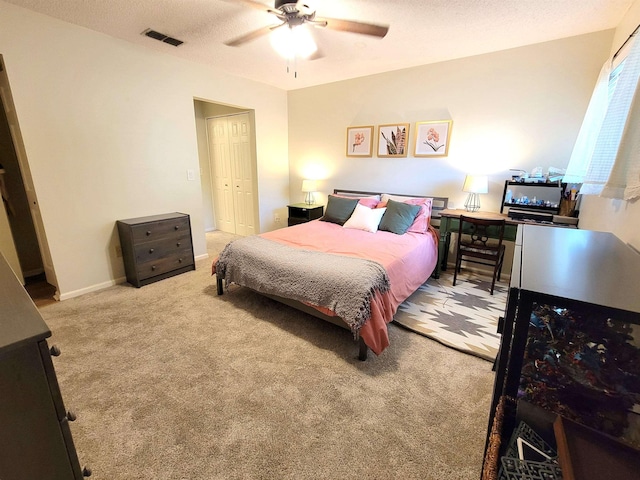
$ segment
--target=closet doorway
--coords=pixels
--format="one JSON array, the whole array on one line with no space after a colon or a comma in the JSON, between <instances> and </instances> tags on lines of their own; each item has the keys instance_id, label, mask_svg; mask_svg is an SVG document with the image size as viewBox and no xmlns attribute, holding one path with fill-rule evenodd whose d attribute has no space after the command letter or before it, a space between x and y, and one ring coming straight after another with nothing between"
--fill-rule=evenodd
<instances>
[{"instance_id":1,"label":"closet doorway","mask_svg":"<svg viewBox=\"0 0 640 480\"><path fill-rule=\"evenodd\" d=\"M56 287L57 282L36 195L12 97L7 73L2 55L0 55L0 164L2 164L2 206L5 220L0 227L3 231L1 236L12 239L15 254L19 261L19 268L13 268L21 271L27 290L35 300L34 296L44 296L46 300L57 297ZM6 244L3 248L9 250L10 246ZM8 225L10 232L4 231Z\"/></svg>"},{"instance_id":2,"label":"closet doorway","mask_svg":"<svg viewBox=\"0 0 640 480\"><path fill-rule=\"evenodd\" d=\"M256 222L256 211L255 160L251 117L248 112L238 114L210 117L206 119L211 189L216 226L217 230L244 236L248 236L257 233Z\"/></svg>"}]
</instances>

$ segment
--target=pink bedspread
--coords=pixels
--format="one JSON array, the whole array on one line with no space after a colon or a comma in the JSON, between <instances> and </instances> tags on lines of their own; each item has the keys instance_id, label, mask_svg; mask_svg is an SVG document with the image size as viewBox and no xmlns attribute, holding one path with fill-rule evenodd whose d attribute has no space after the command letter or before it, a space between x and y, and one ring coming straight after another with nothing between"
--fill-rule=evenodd
<instances>
[{"instance_id":1,"label":"pink bedspread","mask_svg":"<svg viewBox=\"0 0 640 480\"><path fill-rule=\"evenodd\" d=\"M376 354L380 354L389 344L387 325L391 321L400 304L428 279L435 267L438 255L438 237L431 226L427 234L411 233L399 235L384 231L372 233L354 229L346 229L336 224L317 220L261 234L265 238L299 248L374 260L384 267L389 277L391 288L390 292L377 295L371 305L372 316L360 330L360 335L369 348ZM324 313L333 314L325 309L317 308Z\"/></svg>"}]
</instances>

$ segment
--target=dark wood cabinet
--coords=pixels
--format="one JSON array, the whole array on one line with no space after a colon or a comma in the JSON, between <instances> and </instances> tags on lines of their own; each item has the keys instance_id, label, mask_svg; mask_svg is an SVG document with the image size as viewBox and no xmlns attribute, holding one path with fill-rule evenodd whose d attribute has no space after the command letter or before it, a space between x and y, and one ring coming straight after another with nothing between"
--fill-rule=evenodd
<instances>
[{"instance_id":1,"label":"dark wood cabinet","mask_svg":"<svg viewBox=\"0 0 640 480\"><path fill-rule=\"evenodd\" d=\"M189 215L181 213L170 213L117 221L119 235L122 251L127 281L136 287L140 287L157 281L195 269L195 264Z\"/></svg>"},{"instance_id":2,"label":"dark wood cabinet","mask_svg":"<svg viewBox=\"0 0 640 480\"><path fill-rule=\"evenodd\" d=\"M633 333L640 330L640 297L637 292L640 279L640 255L611 233L530 225L520 225L517 233L511 279L505 315L501 327L501 344L495 367L496 371L482 478L494 478L507 445L520 421L534 422L548 414L552 420L539 422L542 427L551 425L557 416L584 426L627 446L619 455L634 456L635 465L640 465L638 415L631 406L640 404L640 345ZM602 451L601 460L612 467L619 459L608 457ZM572 470L583 470L586 465L574 464ZM618 479L633 478L613 475ZM553 433L547 438L555 441Z\"/></svg>"},{"instance_id":3,"label":"dark wood cabinet","mask_svg":"<svg viewBox=\"0 0 640 480\"><path fill-rule=\"evenodd\" d=\"M31 480L36 479L59 480L80 479L91 474L88 469L81 469L68 422L75 420L75 415L65 409L51 356L61 354L56 347L49 348L47 340L51 333L29 296L13 273L4 258L0 254L0 480Z\"/></svg>"},{"instance_id":4,"label":"dark wood cabinet","mask_svg":"<svg viewBox=\"0 0 640 480\"><path fill-rule=\"evenodd\" d=\"M311 220L318 219L323 216L324 206L304 203L288 205L288 226L294 225L307 222Z\"/></svg>"}]
</instances>

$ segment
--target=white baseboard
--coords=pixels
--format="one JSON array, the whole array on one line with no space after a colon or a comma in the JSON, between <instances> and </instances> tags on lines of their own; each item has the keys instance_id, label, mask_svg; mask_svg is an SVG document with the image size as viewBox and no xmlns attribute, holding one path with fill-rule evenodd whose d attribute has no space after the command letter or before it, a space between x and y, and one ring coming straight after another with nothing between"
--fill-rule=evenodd
<instances>
[{"instance_id":1,"label":"white baseboard","mask_svg":"<svg viewBox=\"0 0 640 480\"><path fill-rule=\"evenodd\" d=\"M70 292L66 292L62 294L56 295L56 300L61 301L76 297L89 293L97 291L119 284L126 283L127 281L126 277L123 276L112 280L80 289ZM195 257L195 261L202 260L206 260L210 256L206 253Z\"/></svg>"},{"instance_id":2,"label":"white baseboard","mask_svg":"<svg viewBox=\"0 0 640 480\"><path fill-rule=\"evenodd\" d=\"M126 282L126 277L119 277L119 278L105 282L80 289L73 291L59 294L57 300L62 301L96 291L97 291L119 284Z\"/></svg>"}]
</instances>

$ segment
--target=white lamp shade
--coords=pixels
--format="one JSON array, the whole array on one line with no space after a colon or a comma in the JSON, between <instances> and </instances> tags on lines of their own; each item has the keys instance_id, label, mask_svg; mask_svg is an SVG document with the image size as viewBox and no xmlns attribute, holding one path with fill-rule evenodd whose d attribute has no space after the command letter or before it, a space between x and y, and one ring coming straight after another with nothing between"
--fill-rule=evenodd
<instances>
[{"instance_id":1,"label":"white lamp shade","mask_svg":"<svg viewBox=\"0 0 640 480\"><path fill-rule=\"evenodd\" d=\"M466 175L465 181L463 187L463 191L466 192L480 194L488 194L488 177L485 175Z\"/></svg>"},{"instance_id":2,"label":"white lamp shade","mask_svg":"<svg viewBox=\"0 0 640 480\"><path fill-rule=\"evenodd\" d=\"M317 191L317 187L316 182L317 181L313 180L304 179L302 183L302 187L301 191L307 193L311 192L315 192Z\"/></svg>"}]
</instances>

